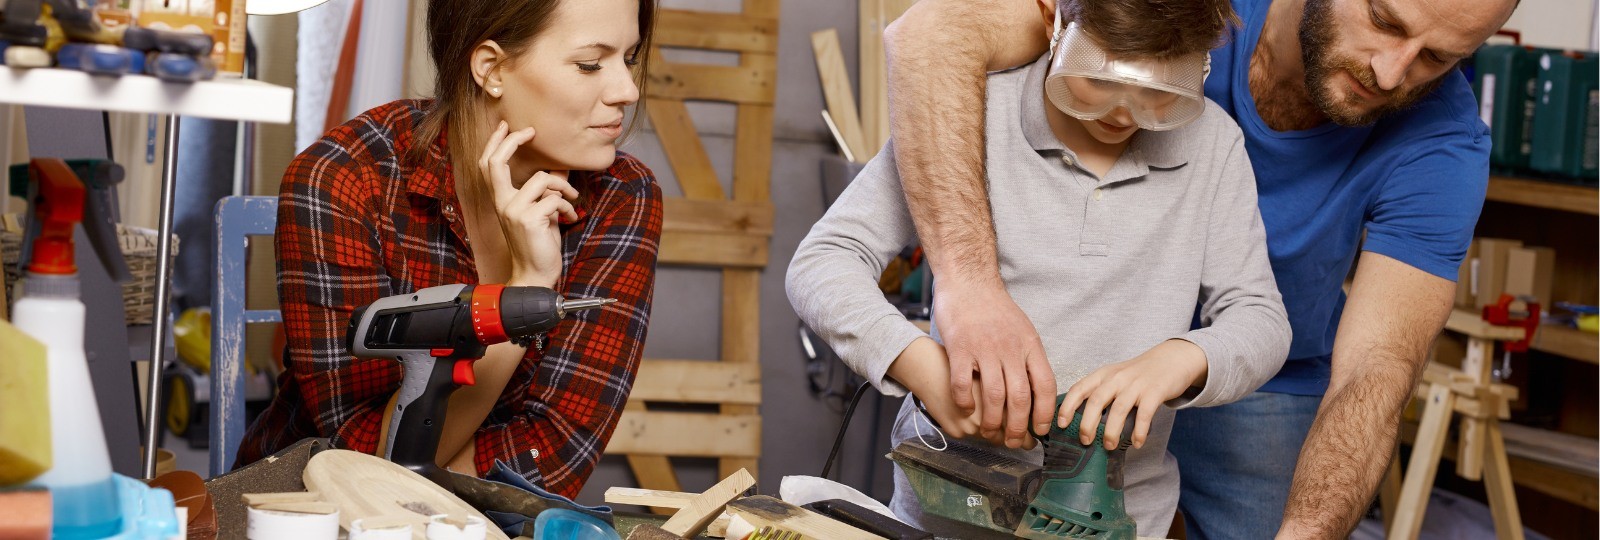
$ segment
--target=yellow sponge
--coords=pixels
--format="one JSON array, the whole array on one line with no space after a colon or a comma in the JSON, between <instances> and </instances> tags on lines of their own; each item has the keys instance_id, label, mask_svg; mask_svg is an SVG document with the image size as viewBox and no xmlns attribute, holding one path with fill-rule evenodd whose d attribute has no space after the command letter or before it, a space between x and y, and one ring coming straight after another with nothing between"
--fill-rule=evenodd
<instances>
[{"instance_id":1,"label":"yellow sponge","mask_svg":"<svg viewBox=\"0 0 1600 540\"><path fill-rule=\"evenodd\" d=\"M0 486L14 485L29 481L50 469L52 459L47 358L45 347L41 343L0 319Z\"/></svg>"}]
</instances>

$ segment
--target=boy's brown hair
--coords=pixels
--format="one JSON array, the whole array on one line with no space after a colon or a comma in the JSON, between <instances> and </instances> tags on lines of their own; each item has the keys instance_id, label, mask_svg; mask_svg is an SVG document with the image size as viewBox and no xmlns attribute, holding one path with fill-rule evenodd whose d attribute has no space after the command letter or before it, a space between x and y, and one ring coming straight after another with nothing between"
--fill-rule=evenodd
<instances>
[{"instance_id":1,"label":"boy's brown hair","mask_svg":"<svg viewBox=\"0 0 1600 540\"><path fill-rule=\"evenodd\" d=\"M1166 58L1206 52L1224 42L1229 28L1239 22L1229 0L1058 0L1058 7L1065 21L1075 21L1111 55L1152 58Z\"/></svg>"}]
</instances>

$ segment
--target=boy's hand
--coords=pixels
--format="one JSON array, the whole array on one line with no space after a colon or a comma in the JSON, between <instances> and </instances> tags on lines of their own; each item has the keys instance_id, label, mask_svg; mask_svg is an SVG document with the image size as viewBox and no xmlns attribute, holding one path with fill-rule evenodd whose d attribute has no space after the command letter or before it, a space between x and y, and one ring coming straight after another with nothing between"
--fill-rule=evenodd
<instances>
[{"instance_id":1,"label":"boy's hand","mask_svg":"<svg viewBox=\"0 0 1600 540\"><path fill-rule=\"evenodd\" d=\"M1132 439L1134 447L1142 447L1146 439L1154 414L1164 402L1182 395L1190 387L1203 385L1207 375L1207 363L1203 350L1189 341L1170 339L1132 359L1102 367L1080 380L1069 389L1058 412L1057 424L1062 427L1068 425L1081 403L1084 411L1080 426L1097 426L1104 412L1106 419L1104 445L1107 450L1115 449L1125 420L1133 409L1138 409ZM1095 429L1081 429L1081 444L1091 444Z\"/></svg>"},{"instance_id":2,"label":"boy's hand","mask_svg":"<svg viewBox=\"0 0 1600 540\"><path fill-rule=\"evenodd\" d=\"M976 409L969 413L958 405L951 394L951 386L949 380L949 361L943 346L927 336L917 339L904 350L888 370L888 376L905 386L920 399L928 413L948 437L966 439L982 439L996 445L1003 445L1007 443L1002 433L996 433L994 437L983 437L979 431L984 405L981 399L974 399ZM1038 443L1034 437L1028 436L1017 443L1022 449L1031 449ZM975 384L968 390L974 395L980 390Z\"/></svg>"}]
</instances>

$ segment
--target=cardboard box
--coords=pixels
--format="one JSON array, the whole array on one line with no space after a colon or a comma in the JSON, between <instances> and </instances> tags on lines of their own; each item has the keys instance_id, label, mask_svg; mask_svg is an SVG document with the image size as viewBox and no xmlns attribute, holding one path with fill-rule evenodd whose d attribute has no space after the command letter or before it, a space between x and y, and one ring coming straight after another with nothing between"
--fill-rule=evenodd
<instances>
[{"instance_id":1,"label":"cardboard box","mask_svg":"<svg viewBox=\"0 0 1600 540\"><path fill-rule=\"evenodd\" d=\"M1545 310L1551 306L1551 300L1555 259L1555 252L1552 248L1540 247L1522 247L1509 250L1507 257L1504 292L1517 296L1532 296Z\"/></svg>"},{"instance_id":2,"label":"cardboard box","mask_svg":"<svg viewBox=\"0 0 1600 540\"><path fill-rule=\"evenodd\" d=\"M1489 238L1479 238L1476 242L1478 246L1477 270L1475 274L1474 307L1478 308L1496 303L1505 290L1507 260L1511 250L1523 246L1520 240Z\"/></svg>"},{"instance_id":3,"label":"cardboard box","mask_svg":"<svg viewBox=\"0 0 1600 540\"><path fill-rule=\"evenodd\" d=\"M1455 306L1465 308L1475 308L1475 271L1478 255L1478 243L1475 238L1471 243L1458 271Z\"/></svg>"}]
</instances>

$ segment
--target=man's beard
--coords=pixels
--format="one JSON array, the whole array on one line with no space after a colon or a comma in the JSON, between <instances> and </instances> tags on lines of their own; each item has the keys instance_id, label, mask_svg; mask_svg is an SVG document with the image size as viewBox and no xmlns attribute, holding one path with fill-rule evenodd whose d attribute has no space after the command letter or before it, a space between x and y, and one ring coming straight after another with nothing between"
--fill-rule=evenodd
<instances>
[{"instance_id":1,"label":"man's beard","mask_svg":"<svg viewBox=\"0 0 1600 540\"><path fill-rule=\"evenodd\" d=\"M1363 126L1372 124L1382 117L1408 108L1437 88L1444 81L1442 76L1418 86L1386 92L1378 88L1375 74L1370 66L1333 53L1336 27L1329 0L1306 0L1299 35L1305 74L1305 83L1311 100L1321 113L1336 124L1343 126ZM1382 105L1370 111L1361 112L1362 98L1353 92L1341 99L1328 82L1342 71L1348 73L1369 91L1386 100Z\"/></svg>"}]
</instances>

